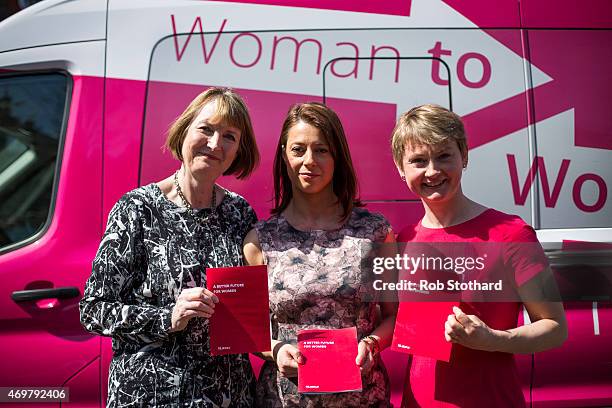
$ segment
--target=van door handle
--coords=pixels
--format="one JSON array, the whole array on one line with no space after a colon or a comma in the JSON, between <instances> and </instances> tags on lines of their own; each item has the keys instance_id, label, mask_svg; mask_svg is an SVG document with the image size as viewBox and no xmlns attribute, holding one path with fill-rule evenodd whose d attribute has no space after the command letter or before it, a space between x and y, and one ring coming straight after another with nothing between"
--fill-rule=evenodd
<instances>
[{"instance_id":1,"label":"van door handle","mask_svg":"<svg viewBox=\"0 0 612 408\"><path fill-rule=\"evenodd\" d=\"M30 290L14 291L11 296L14 302L20 302L35 301L37 300L54 298L61 299L66 299L78 297L80 294L78 287L59 287L61 288L38 289Z\"/></svg>"}]
</instances>

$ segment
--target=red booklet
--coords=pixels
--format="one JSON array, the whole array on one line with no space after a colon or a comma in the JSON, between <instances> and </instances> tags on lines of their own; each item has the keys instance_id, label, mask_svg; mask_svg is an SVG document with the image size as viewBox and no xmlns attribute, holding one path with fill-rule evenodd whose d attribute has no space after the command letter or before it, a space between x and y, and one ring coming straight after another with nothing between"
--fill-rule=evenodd
<instances>
[{"instance_id":1,"label":"red booklet","mask_svg":"<svg viewBox=\"0 0 612 408\"><path fill-rule=\"evenodd\" d=\"M358 350L356 327L342 329L314 329L302 330L298 332L298 348L305 358L305 363L298 366L298 392L315 394L326 393L336 393L362 390L361 372L355 362Z\"/></svg>"},{"instance_id":2,"label":"red booklet","mask_svg":"<svg viewBox=\"0 0 612 408\"><path fill-rule=\"evenodd\" d=\"M215 305L215 311L209 321L210 343L210 350L212 355L236 354L242 353L268 351L271 346L267 276L267 265L250 266L215 268L206 268L207 289L216 294L219 299L219 303Z\"/></svg>"},{"instance_id":3,"label":"red booklet","mask_svg":"<svg viewBox=\"0 0 612 408\"><path fill-rule=\"evenodd\" d=\"M434 359L449 362L451 353L452 343L446 341L444 334L445 325L448 315L453 314L453 306L459 306L459 302L401 302L398 310L391 348L396 351L429 357Z\"/></svg>"}]
</instances>

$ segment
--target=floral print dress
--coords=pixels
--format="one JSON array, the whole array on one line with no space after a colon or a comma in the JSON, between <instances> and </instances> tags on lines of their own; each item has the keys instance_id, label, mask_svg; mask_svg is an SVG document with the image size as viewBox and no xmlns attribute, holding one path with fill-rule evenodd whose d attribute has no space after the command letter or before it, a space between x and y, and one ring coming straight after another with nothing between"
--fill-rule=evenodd
<instances>
[{"instance_id":1,"label":"floral print dress","mask_svg":"<svg viewBox=\"0 0 612 408\"><path fill-rule=\"evenodd\" d=\"M362 257L371 251L374 243L383 242L391 227L383 216L356 207L343 227L336 230L301 231L296 229L281 215L272 216L269 220L257 223L255 227L268 271L268 283L270 294L270 308L273 339L296 343L298 330L309 328L344 328L356 325L359 339L369 334L379 323L376 303L372 301L372 286L366 273L361 270ZM280 375L274 362L267 361L262 368L257 386L256 399L258 406L269 408L276 407L384 407L389 406L390 389L387 374L379 357L368 375L363 378L363 391L320 395L306 395L297 393L296 379L289 379Z\"/></svg>"}]
</instances>

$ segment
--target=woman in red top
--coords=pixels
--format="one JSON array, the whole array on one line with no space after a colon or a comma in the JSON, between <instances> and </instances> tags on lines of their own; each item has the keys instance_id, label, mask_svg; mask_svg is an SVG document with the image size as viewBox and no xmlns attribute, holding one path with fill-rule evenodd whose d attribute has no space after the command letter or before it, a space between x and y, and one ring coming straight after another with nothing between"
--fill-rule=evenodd
<instances>
[{"instance_id":1,"label":"woman in red top","mask_svg":"<svg viewBox=\"0 0 612 408\"><path fill-rule=\"evenodd\" d=\"M560 346L567 337L567 327L562 303L538 301L532 297L522 302L464 302L450 310L446 321L440 321L440 335L453 344L449 363L415 355L410 360L402 407L507 407L526 406L514 362L513 353L532 353ZM421 199L426 213L418 225L405 229L398 238L399 242L476 242L533 243L538 243L534 230L518 217L500 212L473 201L463 194L461 186L462 173L468 163L468 150L463 124L457 115L437 105L423 105L412 109L401 116L393 132L392 145L394 160L399 172L411 191ZM512 285L520 298L525 299L526 283L552 276L540 245L536 251L526 251L519 245L508 244L487 262L503 264L512 271ZM525 306L532 323L516 327L521 303Z\"/></svg>"}]
</instances>

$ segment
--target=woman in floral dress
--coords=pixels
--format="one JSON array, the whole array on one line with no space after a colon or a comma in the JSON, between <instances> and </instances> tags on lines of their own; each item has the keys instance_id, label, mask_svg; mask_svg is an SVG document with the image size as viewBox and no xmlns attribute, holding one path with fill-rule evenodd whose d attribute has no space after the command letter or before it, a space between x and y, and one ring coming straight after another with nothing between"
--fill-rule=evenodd
<instances>
[{"instance_id":1,"label":"woman in floral dress","mask_svg":"<svg viewBox=\"0 0 612 408\"><path fill-rule=\"evenodd\" d=\"M394 238L389 224L383 216L365 210L357 198L357 183L344 131L336 114L323 104L306 103L293 106L286 117L277 148L274 165L275 205L269 220L258 223L245 239L244 254L248 264L268 264L268 270L273 338L271 351L263 355L267 360L262 369L257 386L256 401L261 407L389 407L390 390L388 378L378 353L390 344L395 318L395 304L370 301L372 285L361 268L362 257L373 249L374 244L387 242L380 251L394 253ZM364 391L321 395L298 394L296 385L297 366L306 362L296 346L297 330L309 328L343 328L356 326L360 340L355 362L361 369Z\"/></svg>"}]
</instances>

